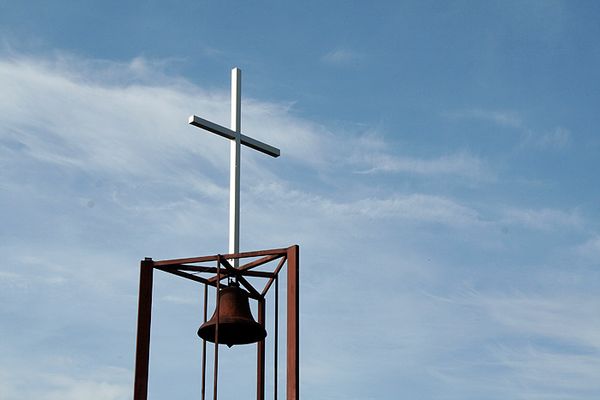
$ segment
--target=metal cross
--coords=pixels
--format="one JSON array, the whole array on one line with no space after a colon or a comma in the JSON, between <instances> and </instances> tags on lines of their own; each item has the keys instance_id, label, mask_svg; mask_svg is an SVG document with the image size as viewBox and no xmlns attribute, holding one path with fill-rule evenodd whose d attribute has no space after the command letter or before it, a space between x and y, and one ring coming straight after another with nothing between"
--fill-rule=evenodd
<instances>
[{"instance_id":1,"label":"metal cross","mask_svg":"<svg viewBox=\"0 0 600 400\"><path fill-rule=\"evenodd\" d=\"M238 68L233 68L231 72L231 129L216 124L194 115L190 116L188 120L189 124L193 125L226 138L230 140L230 198L229 221L229 253L239 253L240 205L240 161L241 145L244 145L273 157L279 157L280 153L279 149L257 140L241 134L241 70ZM235 268L239 265L239 260L235 258Z\"/></svg>"}]
</instances>

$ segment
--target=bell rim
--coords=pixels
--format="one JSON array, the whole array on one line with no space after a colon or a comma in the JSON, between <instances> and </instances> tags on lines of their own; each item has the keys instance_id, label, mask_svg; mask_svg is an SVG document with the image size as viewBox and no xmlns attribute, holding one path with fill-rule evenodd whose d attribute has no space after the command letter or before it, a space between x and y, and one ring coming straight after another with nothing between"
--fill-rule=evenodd
<instances>
[{"instance_id":1,"label":"bell rim","mask_svg":"<svg viewBox=\"0 0 600 400\"><path fill-rule=\"evenodd\" d=\"M227 346L249 344L260 342L267 337L267 331L263 326L255 322L225 317L225 321L219 321L220 333L225 337L220 337L219 344L229 345ZM217 323L208 321L197 330L197 335L204 340L213 343L215 342L214 337ZM236 336L224 332L231 332L231 327L239 328L242 324L247 333L242 336ZM236 340L229 340L235 336ZM243 340L238 340L241 338L246 338Z\"/></svg>"}]
</instances>

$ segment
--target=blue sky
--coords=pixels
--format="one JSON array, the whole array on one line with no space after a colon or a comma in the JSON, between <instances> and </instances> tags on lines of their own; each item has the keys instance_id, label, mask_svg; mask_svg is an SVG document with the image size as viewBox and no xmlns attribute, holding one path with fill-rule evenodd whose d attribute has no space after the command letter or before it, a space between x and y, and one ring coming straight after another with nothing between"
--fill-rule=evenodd
<instances>
[{"instance_id":1,"label":"blue sky","mask_svg":"<svg viewBox=\"0 0 600 400\"><path fill-rule=\"evenodd\" d=\"M229 75L235 65L243 70L242 128L244 133L279 147L283 155L275 160L245 149L242 155L242 250L301 245L301 396L308 399L597 399L600 392L600 191L597 183L600 113L600 6L595 2L530 1L512 2L286 2L62 2L0 1L0 9L0 325L0 400L131 399L139 259L159 259L221 253L227 248L228 143L186 124L191 113L227 126L229 119ZM200 288L178 278L156 274L149 398L193 398L199 394L200 343L195 334L201 317ZM252 346L222 351L222 396L253 398L252 374L245 371L234 385L231 372L251 370L255 358Z\"/></svg>"}]
</instances>

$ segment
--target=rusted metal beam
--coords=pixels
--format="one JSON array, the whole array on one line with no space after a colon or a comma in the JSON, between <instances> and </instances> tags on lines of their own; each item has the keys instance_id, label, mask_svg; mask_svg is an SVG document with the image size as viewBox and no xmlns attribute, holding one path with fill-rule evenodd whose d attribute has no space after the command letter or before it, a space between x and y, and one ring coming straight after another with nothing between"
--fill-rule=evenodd
<instances>
[{"instance_id":1,"label":"rusted metal beam","mask_svg":"<svg viewBox=\"0 0 600 400\"><path fill-rule=\"evenodd\" d=\"M274 336L273 353L274 358L273 373L273 400L278 400L278 379L279 375L278 370L279 352L279 280L277 276L275 279L274 322Z\"/></svg>"},{"instance_id":2,"label":"rusted metal beam","mask_svg":"<svg viewBox=\"0 0 600 400\"><path fill-rule=\"evenodd\" d=\"M226 254L222 255L224 258L229 259L238 258L240 259L245 258L249 258L262 256L279 254L284 256L287 252L287 248L277 248L279 249L257 250L259 251L242 252L235 254Z\"/></svg>"},{"instance_id":3,"label":"rusted metal beam","mask_svg":"<svg viewBox=\"0 0 600 400\"><path fill-rule=\"evenodd\" d=\"M247 252L224 254L221 256L227 259L239 259L257 257L271 255L283 255L287 254L288 249L284 248L277 248L279 249L262 250ZM179 264L194 263L214 261L218 259L219 255L212 255L208 256L205 256L189 258L174 259L154 261L154 266L163 266Z\"/></svg>"},{"instance_id":4,"label":"rusted metal beam","mask_svg":"<svg viewBox=\"0 0 600 400\"><path fill-rule=\"evenodd\" d=\"M151 320L152 298L153 276L153 262L151 258L147 258L140 263L140 276L138 300L138 315L137 326L136 349L134 388L133 400L147 400L149 359Z\"/></svg>"},{"instance_id":5,"label":"rusted metal beam","mask_svg":"<svg viewBox=\"0 0 600 400\"><path fill-rule=\"evenodd\" d=\"M273 283L273 282L277 277L281 269L287 260L287 256L282 258L273 273L274 275L267 283L261 293L262 296L265 296L268 291Z\"/></svg>"},{"instance_id":6,"label":"rusted metal beam","mask_svg":"<svg viewBox=\"0 0 600 400\"><path fill-rule=\"evenodd\" d=\"M206 356L207 348L205 339L202 339L202 362L201 393L201 400L206 400L205 394L206 390ZM204 283L204 287L203 316L203 323L207 322L208 295L208 285Z\"/></svg>"},{"instance_id":7,"label":"rusted metal beam","mask_svg":"<svg viewBox=\"0 0 600 400\"><path fill-rule=\"evenodd\" d=\"M168 273L198 282L203 283L209 285L213 287L218 287L217 283L210 282L205 278L194 275L184 272L167 268L161 267L155 267L155 268ZM223 287L228 287L228 284L221 283L220 286ZM259 298L250 293L250 297L258 299Z\"/></svg>"},{"instance_id":8,"label":"rusted metal beam","mask_svg":"<svg viewBox=\"0 0 600 400\"><path fill-rule=\"evenodd\" d=\"M281 257L285 257L285 254L272 254L251 262L243 265L238 268L240 270L244 271L265 264Z\"/></svg>"},{"instance_id":9,"label":"rusted metal beam","mask_svg":"<svg viewBox=\"0 0 600 400\"><path fill-rule=\"evenodd\" d=\"M216 305L215 309L216 317L215 336L214 347L214 356L213 379L213 400L217 400L218 392L218 364L219 342L220 309L220 279L218 279L216 285L217 292L216 295ZM219 254L217 257L217 276L220 277L220 261L221 257Z\"/></svg>"},{"instance_id":10,"label":"rusted metal beam","mask_svg":"<svg viewBox=\"0 0 600 400\"><path fill-rule=\"evenodd\" d=\"M260 294L243 276L237 275L238 280L249 292L249 297L253 298L257 300L261 300L263 298ZM219 262L224 265L226 269L232 274L236 274L237 270L224 258L222 257ZM220 281L220 276L217 276L217 281Z\"/></svg>"},{"instance_id":11,"label":"rusted metal beam","mask_svg":"<svg viewBox=\"0 0 600 400\"><path fill-rule=\"evenodd\" d=\"M181 264L179 265L170 265L166 267L161 267L161 269L166 268L171 269L171 268L183 271L191 271L205 273L216 273L216 268L214 267ZM236 274L247 276L270 278L274 276L273 272L264 271L242 270L240 267L235 270L238 271ZM230 275L227 271L222 271L221 275L223 279ZM215 277L207 278L210 282L216 282L216 275Z\"/></svg>"},{"instance_id":12,"label":"rusted metal beam","mask_svg":"<svg viewBox=\"0 0 600 400\"><path fill-rule=\"evenodd\" d=\"M207 284L212 286L216 286L215 284L211 283L205 278L194 275L184 272L178 270L161 267L155 267L155 268L168 273L189 279L198 282Z\"/></svg>"},{"instance_id":13,"label":"rusted metal beam","mask_svg":"<svg viewBox=\"0 0 600 400\"><path fill-rule=\"evenodd\" d=\"M287 363L287 400L299 400L299 246L295 245L288 248L287 257L287 349L286 353Z\"/></svg>"},{"instance_id":14,"label":"rusted metal beam","mask_svg":"<svg viewBox=\"0 0 600 400\"><path fill-rule=\"evenodd\" d=\"M255 271L251 270L245 271L241 271L237 269L239 275L243 276L258 277L267 278L271 278L276 275L272 272L264 271Z\"/></svg>"},{"instance_id":15,"label":"rusted metal beam","mask_svg":"<svg viewBox=\"0 0 600 400\"><path fill-rule=\"evenodd\" d=\"M257 343L257 400L265 400L265 338ZM266 324L265 300L263 299L258 302L258 324L259 322L264 329Z\"/></svg>"},{"instance_id":16,"label":"rusted metal beam","mask_svg":"<svg viewBox=\"0 0 600 400\"><path fill-rule=\"evenodd\" d=\"M276 254L278 255L273 255L269 256L259 259L239 267L234 270L245 272L242 275L253 276L250 269L264 264L284 256L285 255ZM216 277L209 278L210 283L215 281ZM256 272L262 272L260 271L253 271ZM221 278L224 279L224 277Z\"/></svg>"},{"instance_id":17,"label":"rusted metal beam","mask_svg":"<svg viewBox=\"0 0 600 400\"><path fill-rule=\"evenodd\" d=\"M165 260L155 261L155 266L168 266L181 264L192 263L196 263L214 261L219 257L216 255L209 255L211 256L194 257L190 258L172 259Z\"/></svg>"},{"instance_id":18,"label":"rusted metal beam","mask_svg":"<svg viewBox=\"0 0 600 400\"><path fill-rule=\"evenodd\" d=\"M205 273L216 273L217 269L215 267L203 266L194 265L180 264L173 264L171 265L161 266L161 270L162 268L171 269L175 269L187 271L191 271Z\"/></svg>"}]
</instances>

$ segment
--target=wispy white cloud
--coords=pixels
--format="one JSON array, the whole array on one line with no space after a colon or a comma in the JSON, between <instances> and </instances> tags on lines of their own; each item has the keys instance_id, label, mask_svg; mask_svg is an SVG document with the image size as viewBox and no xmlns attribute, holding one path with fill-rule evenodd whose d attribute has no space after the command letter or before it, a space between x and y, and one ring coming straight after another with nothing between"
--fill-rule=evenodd
<instances>
[{"instance_id":1,"label":"wispy white cloud","mask_svg":"<svg viewBox=\"0 0 600 400\"><path fill-rule=\"evenodd\" d=\"M533 147L542 150L561 150L569 146L572 140L570 130L562 127L556 127L555 129L549 132L538 134L535 133L530 130L526 130L524 137L521 144L522 147Z\"/></svg>"},{"instance_id":2,"label":"wispy white cloud","mask_svg":"<svg viewBox=\"0 0 600 400\"><path fill-rule=\"evenodd\" d=\"M596 311L600 305L600 301L594 297L586 297L571 295L555 295L549 294L545 296L520 294L513 296L497 296L487 295L477 296L477 303L486 310L492 318L514 333L516 332L550 338L559 339L566 343L582 347L588 351L600 351L600 333L598 329L600 318L596 315Z\"/></svg>"},{"instance_id":3,"label":"wispy white cloud","mask_svg":"<svg viewBox=\"0 0 600 400\"><path fill-rule=\"evenodd\" d=\"M95 371L87 376L75 377L70 373L56 373L46 372L30 368L23 372L18 366L16 370L0 370L0 385L2 389L2 400L20 400L24 398L34 398L42 400L78 400L82 399L99 400L123 400L131 398L131 391L129 378L131 371L118 368L107 368Z\"/></svg>"},{"instance_id":4,"label":"wispy white cloud","mask_svg":"<svg viewBox=\"0 0 600 400\"><path fill-rule=\"evenodd\" d=\"M0 81L7 95L0 99L2 151L6 157L19 158L23 155L44 162L96 173L115 173L164 179L174 168L192 171L181 176L179 182L222 197L224 191L194 164L201 163L211 168L223 168L227 154L222 138L213 137L186 125L187 114L195 113L226 125L229 100L226 92L206 92L177 78L170 78L162 72L160 63L138 58L128 63L116 63L83 61L65 56L54 61L18 58L0 63ZM480 159L465 152L454 153L428 159L408 156L394 156L384 151L385 141L381 136L361 135L340 140L339 135L320 125L295 116L289 106L248 99L244 102L244 131L281 148L286 158L320 170L332 165L347 166L365 172L401 172L432 176L446 176L451 175L473 179L488 179L492 174ZM265 173L268 168L255 168L256 155L245 152L244 161L253 172Z\"/></svg>"},{"instance_id":5,"label":"wispy white cloud","mask_svg":"<svg viewBox=\"0 0 600 400\"><path fill-rule=\"evenodd\" d=\"M387 218L391 217L412 220L435 223L442 223L461 226L475 224L479 222L479 217L477 211L444 197L419 194L414 194L403 196L396 196L386 199L369 199L361 200L354 204L354 209L369 217Z\"/></svg>"},{"instance_id":6,"label":"wispy white cloud","mask_svg":"<svg viewBox=\"0 0 600 400\"><path fill-rule=\"evenodd\" d=\"M594 395L600 388L595 377L600 373L600 360L595 353L587 354L580 354L536 348L535 346L526 346L522 348L512 348L500 347L495 350L494 355L498 361L498 366L509 370L512 384L526 389L520 390L515 398L524 399L580 399L582 395Z\"/></svg>"},{"instance_id":7,"label":"wispy white cloud","mask_svg":"<svg viewBox=\"0 0 600 400\"><path fill-rule=\"evenodd\" d=\"M453 296L442 300L446 308L463 314L461 319L466 325L462 331L466 345L454 340L454 345L465 346L468 354L461 362L442 360L431 368L433 375L451 386L467 387L470 393L490 394L495 398L537 399L542 398L578 398L575 393L596 393L600 388L600 384L592 377L600 372L600 361L597 356L600 349L600 337L598 330L600 319L597 314L598 301L596 297L581 296L576 293L549 293L528 295L523 293L488 293L472 291L461 296Z\"/></svg>"},{"instance_id":8,"label":"wispy white cloud","mask_svg":"<svg viewBox=\"0 0 600 400\"><path fill-rule=\"evenodd\" d=\"M321 60L326 64L338 66L347 65L353 64L362 60L363 56L362 54L352 50L339 48L331 51L322 56Z\"/></svg>"},{"instance_id":9,"label":"wispy white cloud","mask_svg":"<svg viewBox=\"0 0 600 400\"><path fill-rule=\"evenodd\" d=\"M562 127L558 127L553 131L545 134L541 137L539 141L539 145L544 148L554 148L559 149L568 146L571 140L571 132L567 129Z\"/></svg>"},{"instance_id":10,"label":"wispy white cloud","mask_svg":"<svg viewBox=\"0 0 600 400\"><path fill-rule=\"evenodd\" d=\"M386 197L378 197L364 198L350 202L338 201L331 198L308 194L275 184L268 184L255 187L255 194L264 201L275 201L296 212L303 210L313 212L318 219L326 216L347 219L354 217L360 217L385 220L391 218L429 223L437 223L461 226L481 223L478 211L454 200L441 196L422 194L397 194Z\"/></svg>"},{"instance_id":11,"label":"wispy white cloud","mask_svg":"<svg viewBox=\"0 0 600 400\"><path fill-rule=\"evenodd\" d=\"M12 152L20 151L41 161L88 170L159 176L170 169L174 161L191 163L193 159L205 161L213 166L222 165L227 155L226 147L220 138L213 138L187 125L186 121L188 114L197 113L216 122L226 124L229 100L226 91L209 93L196 88L190 89L178 79L158 79L159 85L149 83L147 76L157 69L144 59L135 59L131 63L111 64L105 68L92 63L72 62L62 59L54 62L25 59L17 59L0 63L0 80L5 94L0 101L3 116L1 129L4 141L12 143ZM244 125L247 133L283 148L286 156L307 163L322 163L327 158L320 145L323 137L327 135L323 128L295 117L285 107L248 99L244 108ZM144 85L130 81L129 76L143 77ZM144 154L154 154L150 161ZM87 76L95 77L91 82ZM101 73L94 73L99 68Z\"/></svg>"},{"instance_id":12,"label":"wispy white cloud","mask_svg":"<svg viewBox=\"0 0 600 400\"><path fill-rule=\"evenodd\" d=\"M539 150L560 150L569 146L571 142L571 133L569 129L559 126L549 131L544 132L533 129L524 121L522 116L518 113L513 111L493 110L487 110L476 108L452 111L441 113L444 117L455 120L479 120L486 121L500 126L517 129L521 134L521 138L518 146L522 148L533 148Z\"/></svg>"},{"instance_id":13,"label":"wispy white cloud","mask_svg":"<svg viewBox=\"0 0 600 400\"><path fill-rule=\"evenodd\" d=\"M501 222L518 225L529 228L535 229L548 230L566 228L576 229L581 228L584 224L584 219L575 211L566 211L548 208L535 209L517 208L511 208L504 210Z\"/></svg>"},{"instance_id":14,"label":"wispy white cloud","mask_svg":"<svg viewBox=\"0 0 600 400\"><path fill-rule=\"evenodd\" d=\"M424 175L429 176L450 176L464 177L474 179L491 179L492 174L481 159L464 152L428 159L409 157L395 156L390 154L380 153L365 154L364 159L364 163L368 165L368 169L359 172L361 173L392 172L397 172Z\"/></svg>"},{"instance_id":15,"label":"wispy white cloud","mask_svg":"<svg viewBox=\"0 0 600 400\"><path fill-rule=\"evenodd\" d=\"M579 255L587 259L595 261L600 263L600 236L595 235L576 247L575 252Z\"/></svg>"},{"instance_id":16,"label":"wispy white cloud","mask_svg":"<svg viewBox=\"0 0 600 400\"><path fill-rule=\"evenodd\" d=\"M466 119L466 120L473 119L486 121L505 126L516 128L521 128L523 125L521 117L516 113L511 111L493 110L488 110L476 108L444 112L442 115L448 118L457 120Z\"/></svg>"},{"instance_id":17,"label":"wispy white cloud","mask_svg":"<svg viewBox=\"0 0 600 400\"><path fill-rule=\"evenodd\" d=\"M104 63L74 62L77 68L69 64L70 58L62 58L54 64L48 60L16 59L0 63L0 81L11 99L0 103L3 114L0 134L5 144L1 149L5 162L13 163L13 168L28 160L91 174L121 181L136 179L139 189L133 190L117 184L102 196L123 211L138 216L164 215L164 229L169 232L195 232L198 221L208 220L209 206L226 202L226 180L215 182L214 171L227 168L227 147L221 138L206 134L186 125L185 118L189 113L196 112L217 122L226 120L229 102L226 92L206 92L175 79L161 79L159 85L132 83L125 77L151 74L153 64L143 59L109 66L109 72L94 74L95 69L104 68ZM447 175L479 179L490 175L481 160L465 152L431 159L411 157L395 157L384 152L386 142L379 134L361 135L343 141L324 127L294 116L288 105L280 105L249 99L244 102L244 127L259 138L282 148L285 158L319 170L326 170L330 165L349 166L354 169L367 167L370 171L406 172L428 176ZM397 194L359 199L350 203L327 197L316 197L291 188L278 179L269 161L261 160L261 168L256 163L257 157L251 154L244 157L245 168L250 168L251 188L260 188L259 179L267 179L275 184L269 187L270 196L296 207L295 211L308 207L312 213L341 217L392 218L462 226L477 223L479 217L476 211L444 196L420 194ZM138 190L148 190L155 184L189 192L188 197L173 199L161 195L159 204L152 198L137 196ZM25 190L8 173L0 181L19 191ZM84 71L97 78L90 81Z\"/></svg>"},{"instance_id":18,"label":"wispy white cloud","mask_svg":"<svg viewBox=\"0 0 600 400\"><path fill-rule=\"evenodd\" d=\"M600 373L600 361L597 356L600 351L599 318L596 311L600 305L596 297L579 296L574 294L563 295L529 296L524 295L512 296L481 296L477 300L480 306L485 308L493 319L501 324L511 335L531 338L529 344L524 346L498 346L493 354L501 366L510 369L513 382L530 388L530 392L521 397L526 399L542 395L551 395L557 391L567 393L573 390L590 391L600 390L600 384L592 377ZM565 398L575 398L564 394Z\"/></svg>"},{"instance_id":19,"label":"wispy white cloud","mask_svg":"<svg viewBox=\"0 0 600 400\"><path fill-rule=\"evenodd\" d=\"M183 305L198 305L198 298L185 297L176 295L166 295L162 297L162 300L173 303Z\"/></svg>"}]
</instances>

